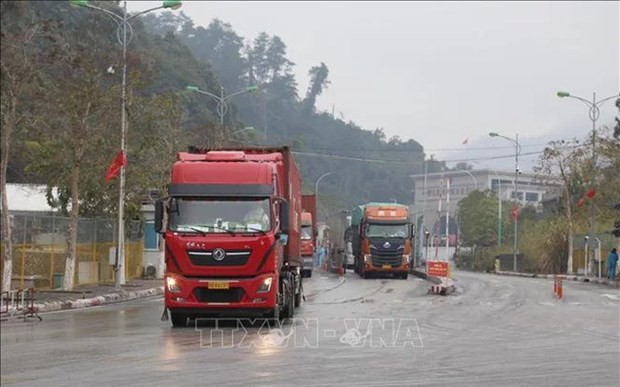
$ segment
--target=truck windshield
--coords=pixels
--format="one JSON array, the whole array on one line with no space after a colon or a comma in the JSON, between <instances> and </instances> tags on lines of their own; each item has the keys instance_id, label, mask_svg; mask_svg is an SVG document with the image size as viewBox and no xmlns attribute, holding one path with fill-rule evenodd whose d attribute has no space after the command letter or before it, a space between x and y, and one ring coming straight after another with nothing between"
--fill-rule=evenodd
<instances>
[{"instance_id":1,"label":"truck windshield","mask_svg":"<svg viewBox=\"0 0 620 387\"><path fill-rule=\"evenodd\" d=\"M225 232L262 233L271 229L271 219L270 202L268 198L262 199L233 199L211 198L173 198L170 203L169 216L169 231L188 232L221 233Z\"/></svg>"},{"instance_id":2,"label":"truck windshield","mask_svg":"<svg viewBox=\"0 0 620 387\"><path fill-rule=\"evenodd\" d=\"M368 224L366 231L366 237L395 237L406 238L408 234L408 229L407 224Z\"/></svg>"},{"instance_id":3,"label":"truck windshield","mask_svg":"<svg viewBox=\"0 0 620 387\"><path fill-rule=\"evenodd\" d=\"M301 232L301 240L311 240L312 238L312 226L310 225L302 225Z\"/></svg>"}]
</instances>

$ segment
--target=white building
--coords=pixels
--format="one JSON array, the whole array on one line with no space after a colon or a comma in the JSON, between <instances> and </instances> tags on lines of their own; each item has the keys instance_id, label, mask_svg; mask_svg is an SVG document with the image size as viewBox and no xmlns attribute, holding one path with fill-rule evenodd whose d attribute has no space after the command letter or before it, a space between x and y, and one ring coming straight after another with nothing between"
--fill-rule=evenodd
<instances>
[{"instance_id":1,"label":"white building","mask_svg":"<svg viewBox=\"0 0 620 387\"><path fill-rule=\"evenodd\" d=\"M9 212L14 213L31 213L48 214L56 212L48 203L46 195L47 185L16 184L6 184L7 201ZM57 195L57 189L55 187L52 194Z\"/></svg>"},{"instance_id":2,"label":"white building","mask_svg":"<svg viewBox=\"0 0 620 387\"><path fill-rule=\"evenodd\" d=\"M441 217L445 216L447 205L450 216L454 217L457 207L457 203L471 192L475 190L491 190L504 201L516 200L517 196L520 203L534 206L540 210L543 197L558 191L559 183L542 182L539 177L533 174L519 174L517 181L519 189L515 190L515 172L497 171L490 169L481 169L468 171L452 171L426 174L412 175L415 182L414 202L411 209L416 218L423 214L428 228L437 221L440 197L442 202ZM450 189L448 202L448 183Z\"/></svg>"}]
</instances>

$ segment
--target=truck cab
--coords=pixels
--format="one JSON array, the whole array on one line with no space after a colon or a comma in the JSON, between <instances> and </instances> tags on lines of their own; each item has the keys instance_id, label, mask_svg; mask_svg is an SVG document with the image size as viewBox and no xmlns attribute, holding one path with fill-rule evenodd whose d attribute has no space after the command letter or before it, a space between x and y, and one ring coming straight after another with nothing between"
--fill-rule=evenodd
<instances>
[{"instance_id":1,"label":"truck cab","mask_svg":"<svg viewBox=\"0 0 620 387\"><path fill-rule=\"evenodd\" d=\"M301 253L303 261L302 277L311 277L312 275L314 265L315 243L315 232L313 226L313 218L311 213L303 210L301 220L301 231L300 235L301 245Z\"/></svg>"},{"instance_id":2,"label":"truck cab","mask_svg":"<svg viewBox=\"0 0 620 387\"><path fill-rule=\"evenodd\" d=\"M408 276L412 247L413 227L408 218L408 208L402 205L392 204L370 204L360 207L357 211L357 216L352 216L357 218L357 234L353 239L356 261L356 270L364 279L371 274L391 274L406 279Z\"/></svg>"}]
</instances>

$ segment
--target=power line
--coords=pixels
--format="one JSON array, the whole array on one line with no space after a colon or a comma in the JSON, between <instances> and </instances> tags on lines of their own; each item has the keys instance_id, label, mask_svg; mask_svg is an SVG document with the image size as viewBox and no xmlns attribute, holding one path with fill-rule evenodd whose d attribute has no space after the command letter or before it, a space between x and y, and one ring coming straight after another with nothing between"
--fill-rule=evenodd
<instances>
[{"instance_id":1,"label":"power line","mask_svg":"<svg viewBox=\"0 0 620 387\"><path fill-rule=\"evenodd\" d=\"M509 149L515 148L509 144L505 146L495 146L475 147L463 148L465 147L455 148L426 148L422 147L421 149L400 149L396 148L392 149L349 149L346 151L357 152L368 152L383 153L387 152L391 153L398 152L408 152L423 151L427 153L429 152L450 151L461 151L463 152L471 150L486 150ZM343 151L343 148L319 147L312 146L307 151ZM521 148L527 148L547 146L548 142L543 144L536 144L522 145Z\"/></svg>"},{"instance_id":2,"label":"power line","mask_svg":"<svg viewBox=\"0 0 620 387\"><path fill-rule=\"evenodd\" d=\"M321 157L337 159L354 161L373 162L393 164L405 164L409 165L422 164L425 162L423 161L391 160L368 158L364 158L344 156L320 153L294 151L292 153L297 155L315 157ZM495 160L500 159L513 158L514 154L509 155L501 155L485 157L460 159L444 160L434 160L438 162L462 162L486 160ZM538 151L534 152L521 153L520 156L528 156L541 154L545 151Z\"/></svg>"}]
</instances>

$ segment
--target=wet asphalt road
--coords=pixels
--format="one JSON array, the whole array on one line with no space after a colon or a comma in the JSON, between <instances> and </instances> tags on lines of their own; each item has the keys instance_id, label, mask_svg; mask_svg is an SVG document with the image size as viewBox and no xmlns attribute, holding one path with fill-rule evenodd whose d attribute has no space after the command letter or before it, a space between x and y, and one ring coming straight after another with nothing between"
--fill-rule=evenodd
<instances>
[{"instance_id":1,"label":"wet asphalt road","mask_svg":"<svg viewBox=\"0 0 620 387\"><path fill-rule=\"evenodd\" d=\"M257 323L248 328L227 324L220 329L212 324L191 324L185 329L172 329L169 322L160 322L164 301L159 298L82 310L45 314L42 322L10 322L1 324L1 385L70 386L144 385L155 386L198 385L363 386L447 385L496 386L505 385L620 386L620 322L619 291L613 288L572 282L565 283L565 299L558 301L552 297L552 281L455 272L458 288L456 294L445 297L425 294L429 284L416 278L363 280L349 272L344 279L316 275L305 283L307 300L297 312L295 322L272 330Z\"/></svg>"}]
</instances>

